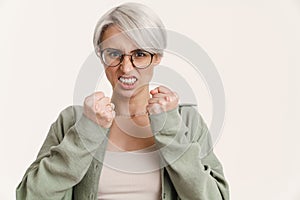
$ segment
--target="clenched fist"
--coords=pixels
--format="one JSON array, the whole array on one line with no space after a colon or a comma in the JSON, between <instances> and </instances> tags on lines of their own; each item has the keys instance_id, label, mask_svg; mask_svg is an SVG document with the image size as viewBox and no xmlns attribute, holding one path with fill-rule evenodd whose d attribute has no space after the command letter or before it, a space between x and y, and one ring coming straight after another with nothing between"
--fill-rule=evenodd
<instances>
[{"instance_id":1,"label":"clenched fist","mask_svg":"<svg viewBox=\"0 0 300 200\"><path fill-rule=\"evenodd\" d=\"M178 106L179 98L176 92L171 91L169 88L162 86L160 86L150 91L150 93L152 96L153 97L149 99L148 103L147 110L149 114L157 114L159 113L168 111L173 109L177 107Z\"/></svg>"},{"instance_id":2,"label":"clenched fist","mask_svg":"<svg viewBox=\"0 0 300 200\"><path fill-rule=\"evenodd\" d=\"M96 92L86 97L84 101L83 112L86 117L98 124L102 127L106 128L110 128L115 117L114 105L109 97L105 97L104 93L102 92Z\"/></svg>"}]
</instances>

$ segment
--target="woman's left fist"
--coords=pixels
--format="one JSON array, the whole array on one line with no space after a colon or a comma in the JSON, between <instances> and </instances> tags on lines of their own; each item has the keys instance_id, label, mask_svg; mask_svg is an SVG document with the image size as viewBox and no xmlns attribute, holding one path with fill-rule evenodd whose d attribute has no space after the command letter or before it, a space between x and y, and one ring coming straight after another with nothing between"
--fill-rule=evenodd
<instances>
[{"instance_id":1,"label":"woman's left fist","mask_svg":"<svg viewBox=\"0 0 300 200\"><path fill-rule=\"evenodd\" d=\"M150 93L152 96L153 97L149 99L148 102L147 110L149 114L157 114L159 113L168 111L173 109L177 107L178 106L179 98L176 92L171 91L169 88L162 86L160 86L150 91Z\"/></svg>"}]
</instances>

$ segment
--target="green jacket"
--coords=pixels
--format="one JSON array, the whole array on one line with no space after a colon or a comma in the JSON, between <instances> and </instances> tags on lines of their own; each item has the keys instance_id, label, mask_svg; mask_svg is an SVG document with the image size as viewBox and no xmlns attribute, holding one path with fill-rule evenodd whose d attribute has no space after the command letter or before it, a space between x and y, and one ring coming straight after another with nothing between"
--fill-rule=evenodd
<instances>
[{"instance_id":1,"label":"green jacket","mask_svg":"<svg viewBox=\"0 0 300 200\"><path fill-rule=\"evenodd\" d=\"M61 112L58 118L51 126L47 137L38 154L37 158L27 170L21 182L16 189L16 200L96 200L101 169L107 142L107 134L109 134L109 130L101 127L82 114L83 110L83 106L69 106ZM229 190L228 185L224 177L222 167L212 150L208 152L207 150L211 149L210 135L207 127L198 112L191 106L178 106L177 108L165 113L155 114L149 116L152 130L155 135L156 145L161 149L160 153L162 160L166 165L161 169L162 183L162 192L161 199L168 200L178 199L187 200L229 200ZM208 153L203 154L204 150Z\"/></svg>"}]
</instances>

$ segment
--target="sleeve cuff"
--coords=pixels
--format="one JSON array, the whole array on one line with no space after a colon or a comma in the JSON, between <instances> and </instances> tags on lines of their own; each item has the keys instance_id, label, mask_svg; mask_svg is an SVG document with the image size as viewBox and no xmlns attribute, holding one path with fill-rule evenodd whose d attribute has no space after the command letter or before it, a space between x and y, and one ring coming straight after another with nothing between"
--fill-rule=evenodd
<instances>
[{"instance_id":1,"label":"sleeve cuff","mask_svg":"<svg viewBox=\"0 0 300 200\"><path fill-rule=\"evenodd\" d=\"M84 139L84 141L96 142L98 143L102 141L106 136L109 131L109 128L104 128L94 122L88 118L83 114L82 114L79 120L75 123L75 127L81 139Z\"/></svg>"},{"instance_id":2,"label":"sleeve cuff","mask_svg":"<svg viewBox=\"0 0 300 200\"><path fill-rule=\"evenodd\" d=\"M164 112L156 114L151 114L150 117L149 115L151 128L154 134L159 133L157 132L168 134L172 133L177 132L180 127L180 126L182 123L182 119L178 111L178 107L175 108L166 112Z\"/></svg>"}]
</instances>

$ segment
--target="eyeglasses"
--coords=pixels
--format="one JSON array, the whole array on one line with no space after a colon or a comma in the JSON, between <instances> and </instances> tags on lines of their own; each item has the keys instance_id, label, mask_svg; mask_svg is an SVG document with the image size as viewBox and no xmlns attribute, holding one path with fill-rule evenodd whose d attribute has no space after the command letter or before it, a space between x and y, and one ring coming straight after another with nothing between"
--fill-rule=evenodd
<instances>
[{"instance_id":1,"label":"eyeglasses","mask_svg":"<svg viewBox=\"0 0 300 200\"><path fill-rule=\"evenodd\" d=\"M134 67L142 69L148 67L152 63L153 57L156 54L153 54L147 51L140 49L138 49L131 51L131 54L125 54L120 50L111 48L107 48L101 51L101 58L104 64L110 67L115 67L119 65L123 62L125 56L130 56L130 60L132 64Z\"/></svg>"}]
</instances>

